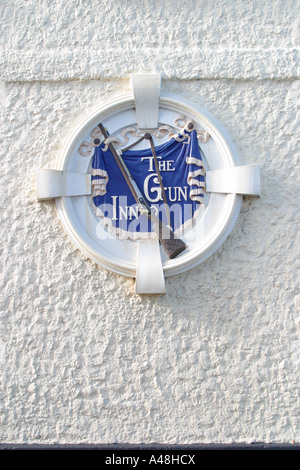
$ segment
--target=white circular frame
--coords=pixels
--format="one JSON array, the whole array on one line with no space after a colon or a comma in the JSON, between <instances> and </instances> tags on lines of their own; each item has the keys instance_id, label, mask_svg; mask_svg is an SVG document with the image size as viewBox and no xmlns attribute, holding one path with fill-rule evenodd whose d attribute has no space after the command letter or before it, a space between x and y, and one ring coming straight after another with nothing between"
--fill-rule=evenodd
<instances>
[{"instance_id":1,"label":"white circular frame","mask_svg":"<svg viewBox=\"0 0 300 470\"><path fill-rule=\"evenodd\" d=\"M136 273L137 250L138 242L118 239L107 235L91 209L89 202L90 196L58 197L56 203L59 216L64 228L77 248L97 264L112 271L125 276L135 277ZM231 232L240 212L242 201L242 195L232 194L211 193L208 199L208 204L195 226L186 232L182 237L189 248L172 260L168 259L161 247L162 264L165 277L179 274L196 266L212 255L222 244ZM193 121L196 125L208 132L210 136L207 142L199 145L203 153L206 171L232 167L241 164L240 160L234 145L229 135L219 122L203 108L189 101L170 94L161 94L159 108L161 114L166 115L174 113L183 114ZM125 125L131 126L131 122L124 122L124 117L129 116L135 119L135 103L132 95L125 95L109 102L100 107L74 130L58 159L57 170L81 173L88 173L90 158L81 156L78 150L83 141L90 140L90 133L100 122L104 122L111 134Z\"/></svg>"}]
</instances>

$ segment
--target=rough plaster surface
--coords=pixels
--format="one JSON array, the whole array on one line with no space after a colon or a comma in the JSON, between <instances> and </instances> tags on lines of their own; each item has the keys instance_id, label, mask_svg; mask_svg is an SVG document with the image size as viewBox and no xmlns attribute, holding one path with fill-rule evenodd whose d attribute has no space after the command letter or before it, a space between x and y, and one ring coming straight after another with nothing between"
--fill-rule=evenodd
<instances>
[{"instance_id":1,"label":"rough plaster surface","mask_svg":"<svg viewBox=\"0 0 300 470\"><path fill-rule=\"evenodd\" d=\"M297 1L227 1L223 2L135 1L40 1L19 1L2 1L0 11L3 30L1 59L1 227L0 406L0 442L69 443L158 442L162 443L249 442L299 442L299 375L300 355L299 322L299 115L300 84L297 71ZM74 247L60 224L54 202L37 203L35 191L35 168L55 167L57 154L70 132L98 103L129 87L127 76L131 71L157 70L163 75L163 90L177 93L204 106L226 126L244 162L261 164L262 198L244 198L241 214L230 236L214 256L184 275L166 278L166 295L140 297L133 293L134 281L97 267Z\"/></svg>"}]
</instances>

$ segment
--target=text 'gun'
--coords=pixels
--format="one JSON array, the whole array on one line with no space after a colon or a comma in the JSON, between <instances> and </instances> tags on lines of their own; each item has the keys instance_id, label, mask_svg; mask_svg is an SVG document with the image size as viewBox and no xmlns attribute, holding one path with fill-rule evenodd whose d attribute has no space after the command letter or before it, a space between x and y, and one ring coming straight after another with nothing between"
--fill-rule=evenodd
<instances>
[{"instance_id":1,"label":"text 'gun'","mask_svg":"<svg viewBox=\"0 0 300 470\"><path fill-rule=\"evenodd\" d=\"M122 158L122 152L115 148L112 142L108 142L108 146L117 163L134 198L139 206L141 213L145 214L151 222L153 229L157 236L159 241L169 258L173 259L186 249L186 244L175 235L171 227L163 223L150 207L137 185ZM98 124L105 140L109 137L108 133L102 124Z\"/></svg>"}]
</instances>

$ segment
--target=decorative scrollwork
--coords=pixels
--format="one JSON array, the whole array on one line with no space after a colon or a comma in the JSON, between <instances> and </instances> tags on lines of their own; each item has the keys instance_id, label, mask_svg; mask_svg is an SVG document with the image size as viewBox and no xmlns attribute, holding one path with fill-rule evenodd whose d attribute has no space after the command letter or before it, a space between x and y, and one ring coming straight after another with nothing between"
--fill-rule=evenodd
<instances>
[{"instance_id":1,"label":"decorative scrollwork","mask_svg":"<svg viewBox=\"0 0 300 470\"><path fill-rule=\"evenodd\" d=\"M93 154L93 149L98 146L100 145L101 141L102 134L100 129L98 126L92 130L91 135L91 140L88 142L82 142L78 150L81 156L85 157L90 156Z\"/></svg>"},{"instance_id":2,"label":"decorative scrollwork","mask_svg":"<svg viewBox=\"0 0 300 470\"><path fill-rule=\"evenodd\" d=\"M175 121L173 126L162 124L156 129L142 130L137 128L137 126L130 126L125 128L117 135L108 137L104 142L105 144L104 151L108 150L108 144L112 142L118 148L126 147L129 141L129 136L138 138L143 136L145 132L149 133L154 137L159 139L165 137L167 134L170 139L173 138L179 142L189 138L189 134L192 130L196 130L199 142L206 143L210 136L208 132L203 129L198 129L192 120L181 114ZM91 131L91 140L88 142L83 142L78 149L79 153L84 157L91 156L94 148L100 145L102 134L100 129L98 126Z\"/></svg>"},{"instance_id":3,"label":"decorative scrollwork","mask_svg":"<svg viewBox=\"0 0 300 470\"><path fill-rule=\"evenodd\" d=\"M199 142L204 143L208 140L210 136L208 132L203 129L198 129L195 125L193 121L187 118L183 115L180 115L175 121L175 125L179 128L183 129L183 131L191 132L191 130L196 130L197 132L197 138Z\"/></svg>"}]
</instances>

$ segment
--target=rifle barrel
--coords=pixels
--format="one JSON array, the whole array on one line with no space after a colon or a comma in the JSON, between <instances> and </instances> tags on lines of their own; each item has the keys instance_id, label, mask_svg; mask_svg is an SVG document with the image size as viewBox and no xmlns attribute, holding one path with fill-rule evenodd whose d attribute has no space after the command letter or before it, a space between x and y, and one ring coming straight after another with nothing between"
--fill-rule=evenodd
<instances>
[{"instance_id":1,"label":"rifle barrel","mask_svg":"<svg viewBox=\"0 0 300 470\"><path fill-rule=\"evenodd\" d=\"M186 249L186 244L176 236L170 226L163 223L150 207L143 196L125 163L120 153L111 142L108 145L121 171L132 194L139 206L143 206L143 210L151 222L155 233L164 249L170 259L173 259ZM101 122L98 125L103 135L104 139L108 139L109 135Z\"/></svg>"}]
</instances>

